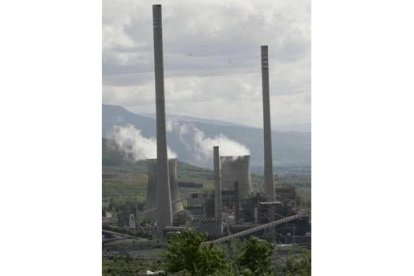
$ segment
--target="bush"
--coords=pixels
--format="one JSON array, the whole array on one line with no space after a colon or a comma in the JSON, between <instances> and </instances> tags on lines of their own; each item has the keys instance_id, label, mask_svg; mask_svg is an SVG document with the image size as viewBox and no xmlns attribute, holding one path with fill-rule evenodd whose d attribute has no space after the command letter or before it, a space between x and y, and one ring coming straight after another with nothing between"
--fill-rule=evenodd
<instances>
[{"instance_id":1,"label":"bush","mask_svg":"<svg viewBox=\"0 0 414 276\"><path fill-rule=\"evenodd\" d=\"M310 276L311 274L311 256L310 252L307 252L299 256L295 256L289 257L283 270L284 274L282 275L291 276Z\"/></svg>"},{"instance_id":2,"label":"bush","mask_svg":"<svg viewBox=\"0 0 414 276\"><path fill-rule=\"evenodd\" d=\"M207 236L198 232L192 231L183 231L185 232L178 233L171 236L168 242L167 253L166 257L167 261L167 271L172 272L178 272L183 271L192 275L229 275L223 273L230 268L224 252L215 244L203 244L203 242L207 240Z\"/></svg>"},{"instance_id":3,"label":"bush","mask_svg":"<svg viewBox=\"0 0 414 276\"><path fill-rule=\"evenodd\" d=\"M273 245L267 242L256 237L251 237L243 243L241 247L241 251L239 256L237 262L242 272L242 275L269 275L270 273L271 257L273 253Z\"/></svg>"}]
</instances>

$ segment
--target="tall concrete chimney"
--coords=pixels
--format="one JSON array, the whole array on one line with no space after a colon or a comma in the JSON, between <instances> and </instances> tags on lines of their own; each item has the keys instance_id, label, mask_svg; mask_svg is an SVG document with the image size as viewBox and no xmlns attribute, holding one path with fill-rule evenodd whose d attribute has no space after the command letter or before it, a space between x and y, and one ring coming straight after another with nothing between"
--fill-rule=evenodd
<instances>
[{"instance_id":1,"label":"tall concrete chimney","mask_svg":"<svg viewBox=\"0 0 414 276\"><path fill-rule=\"evenodd\" d=\"M153 25L154 47L155 80L156 100L156 121L157 143L157 189L158 193L157 202L157 231L161 232L165 226L171 226L173 221L170 189L169 178L167 150L165 111L164 88L163 55L162 32L162 20L161 5L153 5Z\"/></svg>"},{"instance_id":2,"label":"tall concrete chimney","mask_svg":"<svg viewBox=\"0 0 414 276\"><path fill-rule=\"evenodd\" d=\"M264 189L265 195L269 201L275 201L275 189L273 179L272 149L271 138L271 129L270 108L269 85L269 76L268 53L268 46L264 44L261 48L261 58L262 80L263 104L264 142Z\"/></svg>"},{"instance_id":3,"label":"tall concrete chimney","mask_svg":"<svg viewBox=\"0 0 414 276\"><path fill-rule=\"evenodd\" d=\"M221 169L219 153L219 149L218 145L213 147L214 157L214 176L215 194L214 192L215 198L215 217L217 220L221 220L222 216L222 209L221 182L221 178L220 173L221 175Z\"/></svg>"}]
</instances>

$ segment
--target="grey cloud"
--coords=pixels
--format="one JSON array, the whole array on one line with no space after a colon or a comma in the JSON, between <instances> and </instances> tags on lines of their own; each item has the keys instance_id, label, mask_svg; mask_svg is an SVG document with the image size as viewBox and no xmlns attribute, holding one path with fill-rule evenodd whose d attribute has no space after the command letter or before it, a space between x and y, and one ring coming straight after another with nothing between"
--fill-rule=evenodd
<instances>
[{"instance_id":1,"label":"grey cloud","mask_svg":"<svg viewBox=\"0 0 414 276\"><path fill-rule=\"evenodd\" d=\"M309 122L310 115L310 0L258 1L235 0L227 1L215 1L199 0L196 5L194 1L171 1L160 1L163 6L164 54L166 84L167 112L245 123L260 126L261 120L260 44L269 44L271 92L274 121L281 122ZM122 105L135 112L154 112L154 101L151 3L142 1L119 0L115 1L103 0L103 102Z\"/></svg>"}]
</instances>

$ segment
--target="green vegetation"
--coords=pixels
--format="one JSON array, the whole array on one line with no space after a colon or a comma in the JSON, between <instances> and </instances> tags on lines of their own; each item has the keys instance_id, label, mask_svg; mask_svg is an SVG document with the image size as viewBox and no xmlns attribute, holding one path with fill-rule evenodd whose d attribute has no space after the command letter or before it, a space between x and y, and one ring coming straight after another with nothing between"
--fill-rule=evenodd
<instances>
[{"instance_id":1,"label":"green vegetation","mask_svg":"<svg viewBox=\"0 0 414 276\"><path fill-rule=\"evenodd\" d=\"M285 267L283 269L283 275L290 276L310 276L311 274L311 255L309 251L299 256L292 256L288 257Z\"/></svg>"},{"instance_id":2,"label":"green vegetation","mask_svg":"<svg viewBox=\"0 0 414 276\"><path fill-rule=\"evenodd\" d=\"M185 274L193 276L198 275L224 275L228 269L228 266L226 260L226 256L223 250L216 245L212 244L206 245L201 243L207 240L207 236L198 232L192 231L185 231L178 234L174 234L170 239L168 243L167 253L166 257L167 261L167 271L175 273L176 272L184 272Z\"/></svg>"},{"instance_id":3,"label":"green vegetation","mask_svg":"<svg viewBox=\"0 0 414 276\"><path fill-rule=\"evenodd\" d=\"M185 231L172 235L167 244L159 241L136 240L131 242L112 243L105 246L103 260L102 258L103 275L139 275L147 270L156 271L164 270L169 275L177 275L186 276L190 275L205 276L209 275L218 276L250 276L257 275L280 276L311 276L311 258L310 251L299 247L281 248L276 249L271 243L253 236L245 241L234 240L230 245L202 244L207 239L204 234L194 231Z\"/></svg>"},{"instance_id":4,"label":"green vegetation","mask_svg":"<svg viewBox=\"0 0 414 276\"><path fill-rule=\"evenodd\" d=\"M271 257L273 253L273 246L269 243L256 237L251 237L242 244L240 255L237 260L237 263L241 269L244 275L270 275Z\"/></svg>"},{"instance_id":5,"label":"green vegetation","mask_svg":"<svg viewBox=\"0 0 414 276\"><path fill-rule=\"evenodd\" d=\"M102 166L102 193L103 205L107 206L111 199L113 203L115 202L132 201L141 202L145 201L147 180L146 167L143 162L138 162L134 164L125 164L117 166Z\"/></svg>"},{"instance_id":6,"label":"green vegetation","mask_svg":"<svg viewBox=\"0 0 414 276\"><path fill-rule=\"evenodd\" d=\"M148 269L153 271L162 265L161 261L137 260L128 255L124 256L106 256L102 258L102 276L109 275L136 275Z\"/></svg>"},{"instance_id":7,"label":"green vegetation","mask_svg":"<svg viewBox=\"0 0 414 276\"><path fill-rule=\"evenodd\" d=\"M196 275L200 276L209 275L223 275L234 276L238 275L249 276L257 275L292 276L306 276L311 275L311 262L310 253L307 249L300 254L290 255L283 266L275 267L271 260L275 253L273 244L255 237L251 237L240 244L239 242L230 245L231 248L227 251L218 245L214 244L203 244L207 237L203 234L193 231L185 231L173 235L168 242L166 257L166 271L172 273L179 273L174 275ZM237 258L233 260L235 254Z\"/></svg>"}]
</instances>

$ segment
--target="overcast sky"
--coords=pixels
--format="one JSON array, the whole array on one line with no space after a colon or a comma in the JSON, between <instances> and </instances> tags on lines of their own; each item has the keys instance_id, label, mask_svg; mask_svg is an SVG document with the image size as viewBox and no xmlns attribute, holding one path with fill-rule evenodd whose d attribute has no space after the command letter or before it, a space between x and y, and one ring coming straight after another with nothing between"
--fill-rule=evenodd
<instances>
[{"instance_id":1,"label":"overcast sky","mask_svg":"<svg viewBox=\"0 0 414 276\"><path fill-rule=\"evenodd\" d=\"M167 114L174 114L227 121L261 127L262 123L262 108L260 64L260 45L269 45L271 111L272 125L310 123L311 95L311 63L310 0L280 0L276 1L242 0L191 0L148 1L138 0L103 0L103 104L120 105L135 113L155 113L155 91L153 65L152 4L162 4L163 20L165 91Z\"/></svg>"}]
</instances>

